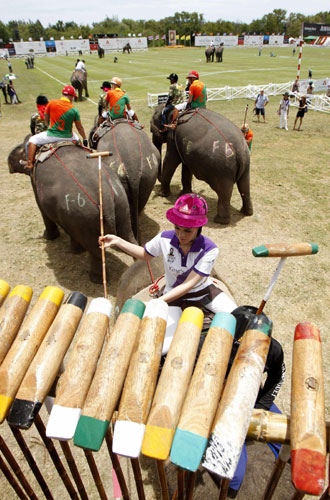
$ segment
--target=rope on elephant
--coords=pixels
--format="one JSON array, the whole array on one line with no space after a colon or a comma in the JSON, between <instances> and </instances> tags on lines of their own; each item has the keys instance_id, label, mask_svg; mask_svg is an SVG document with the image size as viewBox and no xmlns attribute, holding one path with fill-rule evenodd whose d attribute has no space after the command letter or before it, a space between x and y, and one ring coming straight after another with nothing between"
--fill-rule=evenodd
<instances>
[{"instance_id":1,"label":"rope on elephant","mask_svg":"<svg viewBox=\"0 0 330 500\"><path fill-rule=\"evenodd\" d=\"M51 148L53 151L53 153L58 160L61 164L66 170L80 188L86 195L95 206L99 206L97 202L91 197L79 182L68 168L62 161L60 158L57 154L55 149L51 146Z\"/></svg>"},{"instance_id":2,"label":"rope on elephant","mask_svg":"<svg viewBox=\"0 0 330 500\"><path fill-rule=\"evenodd\" d=\"M236 154L236 150L235 152L234 149L233 145L226 137L216 125L212 121L207 118L201 113L200 113L198 109L196 111L201 117L212 125L219 133L224 139L231 150Z\"/></svg>"}]
</instances>

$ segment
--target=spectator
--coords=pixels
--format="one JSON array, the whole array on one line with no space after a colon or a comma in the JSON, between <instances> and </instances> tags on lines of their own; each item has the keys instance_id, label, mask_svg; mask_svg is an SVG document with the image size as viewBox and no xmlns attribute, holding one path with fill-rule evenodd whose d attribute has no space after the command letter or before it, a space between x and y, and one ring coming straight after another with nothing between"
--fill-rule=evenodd
<instances>
[{"instance_id":1,"label":"spectator","mask_svg":"<svg viewBox=\"0 0 330 500\"><path fill-rule=\"evenodd\" d=\"M330 84L329 84L327 89L326 96L327 97L329 97L330 99Z\"/></svg>"},{"instance_id":2,"label":"spectator","mask_svg":"<svg viewBox=\"0 0 330 500\"><path fill-rule=\"evenodd\" d=\"M0 85L5 101L6 104L9 104L7 100L7 96L6 85L2 80L0 83Z\"/></svg>"},{"instance_id":3,"label":"spectator","mask_svg":"<svg viewBox=\"0 0 330 500\"><path fill-rule=\"evenodd\" d=\"M312 79L309 83L309 84L307 88L306 93L312 95L313 93L314 86L313 83Z\"/></svg>"},{"instance_id":4,"label":"spectator","mask_svg":"<svg viewBox=\"0 0 330 500\"><path fill-rule=\"evenodd\" d=\"M300 86L299 81L300 80L296 79L293 84L292 89L291 91L294 92L299 92Z\"/></svg>"},{"instance_id":5,"label":"spectator","mask_svg":"<svg viewBox=\"0 0 330 500\"><path fill-rule=\"evenodd\" d=\"M294 124L293 130L296 130L296 124L298 120L298 118L300 118L300 122L297 130L300 130L303 118L305 113L308 111L307 102L306 96L302 96L300 100L299 101L299 106L298 110Z\"/></svg>"},{"instance_id":6,"label":"spectator","mask_svg":"<svg viewBox=\"0 0 330 500\"><path fill-rule=\"evenodd\" d=\"M282 129L283 122L284 120L284 127L287 132L288 128L287 125L287 121L289 114L289 105L290 107L289 98L289 94L290 93L286 92L283 94L283 98L280 102L278 113L280 116L280 129Z\"/></svg>"},{"instance_id":7,"label":"spectator","mask_svg":"<svg viewBox=\"0 0 330 500\"><path fill-rule=\"evenodd\" d=\"M18 98L14 87L11 80L9 80L9 82L7 86L7 92L10 98L11 104L18 104Z\"/></svg>"},{"instance_id":8,"label":"spectator","mask_svg":"<svg viewBox=\"0 0 330 500\"><path fill-rule=\"evenodd\" d=\"M264 94L264 90L262 89L258 95L255 101L255 108L258 121L259 123L260 121L260 113L263 117L264 124L265 122L266 124L265 113L265 108L269 101L268 97Z\"/></svg>"}]
</instances>

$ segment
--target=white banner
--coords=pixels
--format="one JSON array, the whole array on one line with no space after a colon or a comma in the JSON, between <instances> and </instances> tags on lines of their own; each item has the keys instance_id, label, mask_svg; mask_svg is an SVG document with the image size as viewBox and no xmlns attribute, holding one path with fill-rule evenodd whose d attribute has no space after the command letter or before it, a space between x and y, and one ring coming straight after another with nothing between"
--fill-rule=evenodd
<instances>
[{"instance_id":1,"label":"white banner","mask_svg":"<svg viewBox=\"0 0 330 500\"><path fill-rule=\"evenodd\" d=\"M226 36L195 36L195 46L209 46L212 40L215 46L221 45L219 44L223 42L225 47L237 46L238 44L238 36L235 36L230 35Z\"/></svg>"},{"instance_id":2,"label":"white banner","mask_svg":"<svg viewBox=\"0 0 330 500\"><path fill-rule=\"evenodd\" d=\"M330 78L323 78L325 79L313 80L313 92L317 92L326 91L330 82ZM300 84L300 88L299 92L302 93L306 93L307 88L309 84L309 80L308 79L304 80L299 80Z\"/></svg>"},{"instance_id":3,"label":"white banner","mask_svg":"<svg viewBox=\"0 0 330 500\"><path fill-rule=\"evenodd\" d=\"M57 40L55 41L56 51L58 53L74 52L78 52L80 50L84 52L88 51L90 50L89 41L88 39L79 39L77 40Z\"/></svg>"},{"instance_id":4,"label":"white banner","mask_svg":"<svg viewBox=\"0 0 330 500\"><path fill-rule=\"evenodd\" d=\"M8 50L8 49L1 48L0 51L0 58L6 58L4 57L9 55Z\"/></svg>"},{"instance_id":5,"label":"white banner","mask_svg":"<svg viewBox=\"0 0 330 500\"><path fill-rule=\"evenodd\" d=\"M46 54L46 46L44 41L32 41L30 42L14 42L14 44L16 55L21 55L42 54Z\"/></svg>"},{"instance_id":6,"label":"white banner","mask_svg":"<svg viewBox=\"0 0 330 500\"><path fill-rule=\"evenodd\" d=\"M245 35L244 38L244 45L247 46L262 46L263 44L263 35Z\"/></svg>"},{"instance_id":7,"label":"white banner","mask_svg":"<svg viewBox=\"0 0 330 500\"><path fill-rule=\"evenodd\" d=\"M284 36L282 35L270 35L269 38L269 45L283 45L284 41Z\"/></svg>"},{"instance_id":8,"label":"white banner","mask_svg":"<svg viewBox=\"0 0 330 500\"><path fill-rule=\"evenodd\" d=\"M121 50L128 42L133 49L147 49L148 47L147 41L147 37L137 37L133 38L99 38L98 41L100 47L106 50Z\"/></svg>"}]
</instances>

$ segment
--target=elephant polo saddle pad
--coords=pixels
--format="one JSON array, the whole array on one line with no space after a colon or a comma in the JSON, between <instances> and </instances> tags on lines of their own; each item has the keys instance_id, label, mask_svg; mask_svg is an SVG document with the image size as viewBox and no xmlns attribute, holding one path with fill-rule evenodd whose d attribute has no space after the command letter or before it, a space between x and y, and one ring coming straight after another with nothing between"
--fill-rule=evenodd
<instances>
[{"instance_id":1,"label":"elephant polo saddle pad","mask_svg":"<svg viewBox=\"0 0 330 500\"><path fill-rule=\"evenodd\" d=\"M68 141L61 141L59 142L42 145L36 156L36 162L42 163L43 162L53 155L58 149L64 146L82 147L81 145L76 142Z\"/></svg>"}]
</instances>

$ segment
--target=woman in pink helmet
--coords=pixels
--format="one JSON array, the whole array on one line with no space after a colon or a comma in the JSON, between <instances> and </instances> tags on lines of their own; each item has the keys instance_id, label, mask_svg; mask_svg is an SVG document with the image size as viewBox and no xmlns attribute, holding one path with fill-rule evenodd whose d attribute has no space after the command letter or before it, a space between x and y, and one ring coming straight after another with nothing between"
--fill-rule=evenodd
<instances>
[{"instance_id":1,"label":"woman in pink helmet","mask_svg":"<svg viewBox=\"0 0 330 500\"><path fill-rule=\"evenodd\" d=\"M208 221L207 216L208 207L206 201L201 196L192 193L180 196L173 207L166 212L167 219L174 224L174 229L161 232L142 247L131 243L115 235L107 235L99 238L100 247L103 240L105 247L116 247L135 258L145 261L149 260L153 257L163 256L166 285L161 298L171 305L183 307L191 305L196 301L212 312L232 312L238 305L221 290L215 286L209 277L218 254L218 248L211 240L201 234L202 228Z\"/></svg>"}]
</instances>

